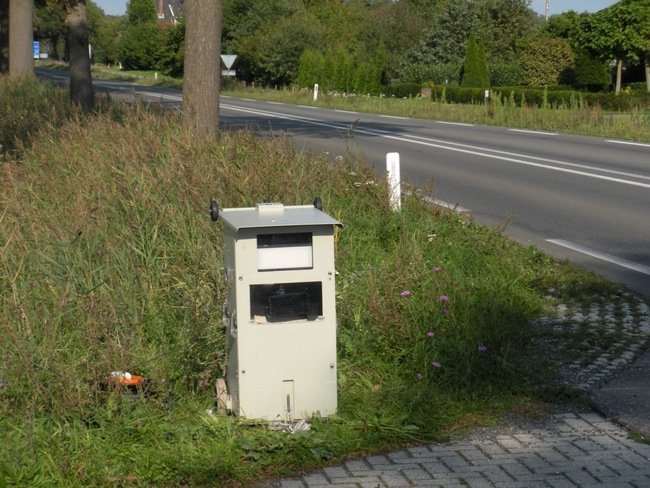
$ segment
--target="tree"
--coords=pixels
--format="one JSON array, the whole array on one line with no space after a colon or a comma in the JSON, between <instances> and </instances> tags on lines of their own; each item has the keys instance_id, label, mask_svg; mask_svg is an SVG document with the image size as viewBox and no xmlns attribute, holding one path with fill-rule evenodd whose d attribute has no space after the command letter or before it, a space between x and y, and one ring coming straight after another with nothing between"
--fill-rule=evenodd
<instances>
[{"instance_id":1,"label":"tree","mask_svg":"<svg viewBox=\"0 0 650 488\"><path fill-rule=\"evenodd\" d=\"M9 74L12 76L18 76L33 75L33 2L30 0L9 0Z\"/></svg>"},{"instance_id":2,"label":"tree","mask_svg":"<svg viewBox=\"0 0 650 488\"><path fill-rule=\"evenodd\" d=\"M157 27L157 16L155 8L155 3L151 0L129 0L127 7L127 18L125 31L119 45L120 59L125 70L142 70L157 69L159 66L160 44L159 31Z\"/></svg>"},{"instance_id":3,"label":"tree","mask_svg":"<svg viewBox=\"0 0 650 488\"><path fill-rule=\"evenodd\" d=\"M41 43L41 51L46 50L51 59L63 59L67 42L67 30L65 21L67 12L67 5L60 1L52 0L35 0L34 21L34 35Z\"/></svg>"},{"instance_id":4,"label":"tree","mask_svg":"<svg viewBox=\"0 0 650 488\"><path fill-rule=\"evenodd\" d=\"M186 0L185 5L186 32L185 37L185 55L183 93L183 121L185 128L208 140L214 140L218 137L219 113L221 34L222 0Z\"/></svg>"},{"instance_id":5,"label":"tree","mask_svg":"<svg viewBox=\"0 0 650 488\"><path fill-rule=\"evenodd\" d=\"M471 34L468 41L468 45L464 63L461 84L464 87L487 88L490 86L490 75L484 48L481 42L477 41L474 35Z\"/></svg>"},{"instance_id":6,"label":"tree","mask_svg":"<svg viewBox=\"0 0 650 488\"><path fill-rule=\"evenodd\" d=\"M96 63L113 64L117 64L119 60L119 43L121 39L124 28L124 19L119 17L107 16L104 13L94 2L89 1L87 5L88 24L89 34L89 41L92 46L92 60Z\"/></svg>"},{"instance_id":7,"label":"tree","mask_svg":"<svg viewBox=\"0 0 650 488\"><path fill-rule=\"evenodd\" d=\"M305 49L300 57L298 72L296 79L296 84L301 87L311 88L316 84L323 86L324 80L324 58L321 52L316 49Z\"/></svg>"},{"instance_id":8,"label":"tree","mask_svg":"<svg viewBox=\"0 0 650 488\"><path fill-rule=\"evenodd\" d=\"M279 86L293 83L296 79L300 62L300 56L305 49L315 48L323 43L323 37L322 26L317 19L303 11L298 11L289 17L279 19L274 23L261 29L254 35L249 36L239 44L237 53L250 62L249 69L256 80L267 86Z\"/></svg>"},{"instance_id":9,"label":"tree","mask_svg":"<svg viewBox=\"0 0 650 488\"><path fill-rule=\"evenodd\" d=\"M589 51L607 61L613 59L617 60L616 93L620 93L621 89L622 67L625 62L634 61L645 63L647 89L650 93L650 0L623 0L610 7L602 10L586 18L577 37L577 41L582 48Z\"/></svg>"},{"instance_id":10,"label":"tree","mask_svg":"<svg viewBox=\"0 0 650 488\"><path fill-rule=\"evenodd\" d=\"M609 69L606 63L585 51L580 50L576 53L575 66L575 75L574 86L592 91L598 91L602 90L608 86L610 82L610 74Z\"/></svg>"},{"instance_id":11,"label":"tree","mask_svg":"<svg viewBox=\"0 0 650 488\"><path fill-rule=\"evenodd\" d=\"M532 40L521 56L521 66L526 84L535 86L556 85L566 81L565 76L574 67L575 57L570 45L567 40L546 36L541 36Z\"/></svg>"},{"instance_id":12,"label":"tree","mask_svg":"<svg viewBox=\"0 0 650 488\"><path fill-rule=\"evenodd\" d=\"M89 38L86 0L70 1L67 12L66 23L69 33L69 47L70 59L69 63L70 77L70 100L72 104L80 107L83 112L90 112L94 107L94 96L92 84L88 38Z\"/></svg>"}]
</instances>

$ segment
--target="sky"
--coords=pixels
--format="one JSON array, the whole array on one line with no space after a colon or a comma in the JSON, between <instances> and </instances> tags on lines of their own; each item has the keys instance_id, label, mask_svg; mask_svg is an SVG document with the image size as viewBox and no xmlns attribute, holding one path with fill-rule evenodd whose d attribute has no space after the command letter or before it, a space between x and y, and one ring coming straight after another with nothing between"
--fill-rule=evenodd
<instances>
[{"instance_id":1,"label":"sky","mask_svg":"<svg viewBox=\"0 0 650 488\"><path fill-rule=\"evenodd\" d=\"M551 15L570 10L581 12L585 11L594 12L616 3L616 0L548 0L549 4L549 14ZM105 13L109 15L121 15L125 13L127 0L95 0L95 3L100 6ZM545 0L532 0L531 5L534 11L542 15L545 13Z\"/></svg>"}]
</instances>

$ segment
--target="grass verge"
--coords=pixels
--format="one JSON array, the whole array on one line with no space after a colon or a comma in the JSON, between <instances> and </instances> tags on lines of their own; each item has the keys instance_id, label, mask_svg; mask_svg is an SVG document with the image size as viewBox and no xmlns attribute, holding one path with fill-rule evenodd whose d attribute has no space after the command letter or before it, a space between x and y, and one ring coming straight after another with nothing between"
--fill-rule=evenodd
<instances>
[{"instance_id":1,"label":"grass verge","mask_svg":"<svg viewBox=\"0 0 650 488\"><path fill-rule=\"evenodd\" d=\"M387 188L362 161L329 161L323 156L295 152L289 139L258 140L248 133L225 133L218 144L207 145L184 132L176 116L153 114L137 106L132 108L114 107L87 118L73 118L56 129L34 137L32 147L0 164L0 440L0 481L9 486L238 486L266 476L285 475L355 455L448 436L474 425L494 422L506 412L542 412L553 365L536 352L534 319L543 312L549 289L566 290L577 296L612 290L608 284L504 238L500 232L425 205L414 190L399 213L390 212ZM207 201L214 195L224 207L251 206L260 201L307 203L320 194L327 211L346 225L336 238L339 377L339 414L329 419L313 419L311 431L293 435L270 431L255 422L208 414L215 401L214 381L224 373L226 349L220 318L225 289L220 270L222 247L220 230L208 222ZM148 386L136 395L109 385L108 376L118 369L144 375ZM49 106L59 95L49 94L40 101Z\"/></svg>"}]
</instances>

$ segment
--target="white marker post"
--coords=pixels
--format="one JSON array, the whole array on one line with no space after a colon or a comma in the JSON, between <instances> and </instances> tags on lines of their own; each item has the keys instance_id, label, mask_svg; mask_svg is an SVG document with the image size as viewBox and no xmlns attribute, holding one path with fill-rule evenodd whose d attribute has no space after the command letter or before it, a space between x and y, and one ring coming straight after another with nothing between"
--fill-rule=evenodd
<instances>
[{"instance_id":1,"label":"white marker post","mask_svg":"<svg viewBox=\"0 0 650 488\"><path fill-rule=\"evenodd\" d=\"M319 85L317 84L314 85L313 94L313 100L317 102L319 90Z\"/></svg>"},{"instance_id":2,"label":"white marker post","mask_svg":"<svg viewBox=\"0 0 650 488\"><path fill-rule=\"evenodd\" d=\"M399 211L401 208L401 188L400 165L400 157L399 153L394 152L392 153L387 153L386 158L387 175L389 188L389 197L391 208L395 211Z\"/></svg>"}]
</instances>

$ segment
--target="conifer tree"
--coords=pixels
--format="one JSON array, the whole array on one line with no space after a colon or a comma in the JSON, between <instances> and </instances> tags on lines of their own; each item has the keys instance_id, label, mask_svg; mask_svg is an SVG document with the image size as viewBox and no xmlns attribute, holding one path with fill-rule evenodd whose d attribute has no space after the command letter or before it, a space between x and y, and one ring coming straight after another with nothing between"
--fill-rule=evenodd
<instances>
[{"instance_id":1,"label":"conifer tree","mask_svg":"<svg viewBox=\"0 0 650 488\"><path fill-rule=\"evenodd\" d=\"M468 41L468 45L463 68L461 86L465 87L486 88L490 87L490 78L485 49L482 43L477 40L473 34L471 34Z\"/></svg>"}]
</instances>

